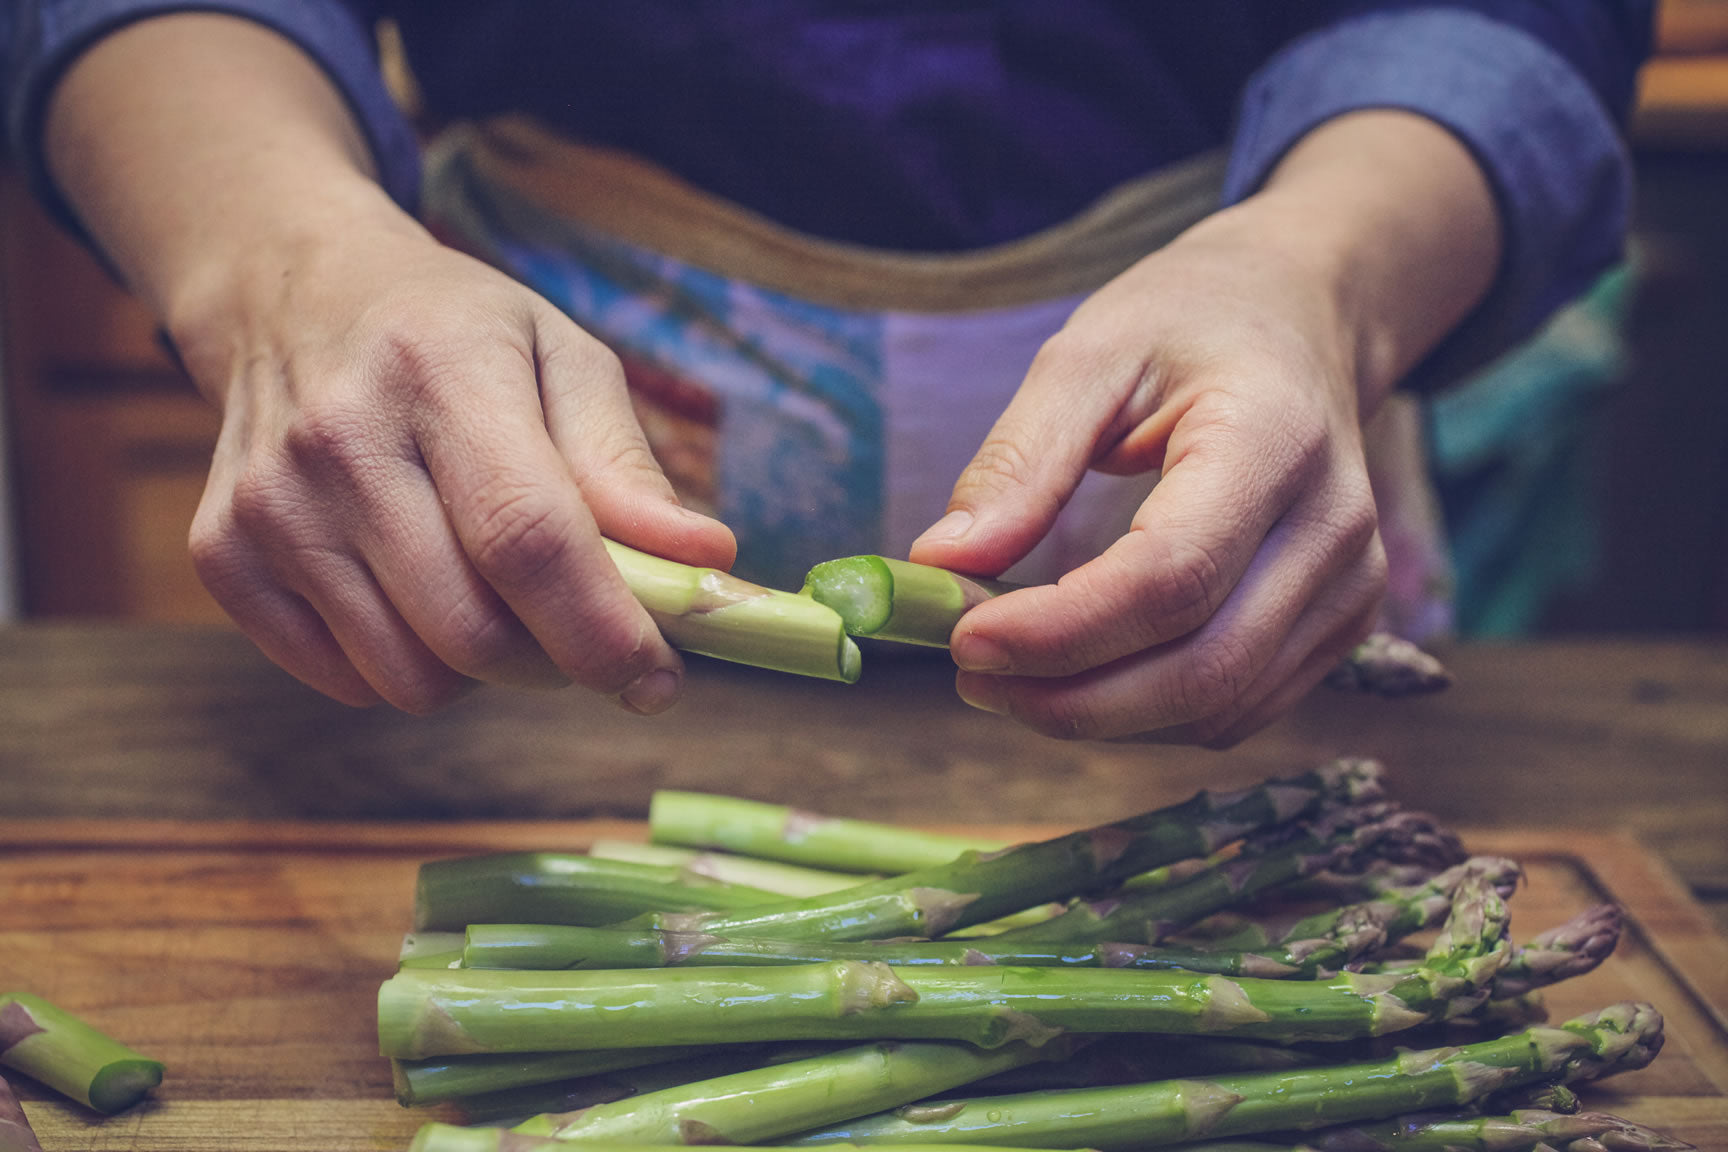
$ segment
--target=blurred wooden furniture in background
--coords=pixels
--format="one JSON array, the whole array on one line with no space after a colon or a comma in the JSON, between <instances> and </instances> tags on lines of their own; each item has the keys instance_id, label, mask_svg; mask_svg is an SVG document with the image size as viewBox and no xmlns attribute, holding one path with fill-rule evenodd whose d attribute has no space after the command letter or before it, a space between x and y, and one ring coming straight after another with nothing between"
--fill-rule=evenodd
<instances>
[{"instance_id":1,"label":"blurred wooden furniture in background","mask_svg":"<svg viewBox=\"0 0 1728 1152\"><path fill-rule=\"evenodd\" d=\"M4 231L0 286L4 303L5 381L9 407L23 607L26 615L95 615L184 622L226 619L196 579L184 545L218 428L218 418L159 346L151 319L76 242L52 224L16 179L8 177L0 187Z\"/></svg>"}]
</instances>

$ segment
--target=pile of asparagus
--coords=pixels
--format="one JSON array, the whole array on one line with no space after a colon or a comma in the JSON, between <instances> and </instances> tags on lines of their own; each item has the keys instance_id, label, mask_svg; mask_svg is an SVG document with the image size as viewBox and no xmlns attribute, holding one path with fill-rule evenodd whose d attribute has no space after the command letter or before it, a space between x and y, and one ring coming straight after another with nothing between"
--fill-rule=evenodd
<instances>
[{"instance_id":1,"label":"pile of asparagus","mask_svg":"<svg viewBox=\"0 0 1728 1152\"><path fill-rule=\"evenodd\" d=\"M1619 937L1619 910L1606 905L1518 945L1509 934L1508 902L1520 870L1505 859L1466 856L1455 834L1385 799L1377 764L1346 760L1235 794L1202 793L1179 805L1041 842L1013 845L813 815L751 801L670 791L654 796L650 845L595 844L587 854L508 854L428 862L418 873L415 929L378 997L381 1052L393 1061L402 1104L453 1106L467 1123L427 1122L413 1152L544 1152L565 1147L739 1145L1259 1150L1324 1149L1668 1150L1686 1147L1624 1120L1580 1110L1569 1086L1648 1064L1662 1045L1662 1019L1651 1005L1627 1002L1551 1026L1543 1023L1542 988L1600 964Z\"/></svg>"}]
</instances>

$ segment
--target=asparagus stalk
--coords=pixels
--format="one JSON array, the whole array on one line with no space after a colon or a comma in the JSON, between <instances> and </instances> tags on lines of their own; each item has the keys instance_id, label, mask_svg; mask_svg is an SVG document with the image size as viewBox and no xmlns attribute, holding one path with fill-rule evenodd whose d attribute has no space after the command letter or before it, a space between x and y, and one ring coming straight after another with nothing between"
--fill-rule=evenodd
<instances>
[{"instance_id":1,"label":"asparagus stalk","mask_svg":"<svg viewBox=\"0 0 1728 1152\"><path fill-rule=\"evenodd\" d=\"M567 1113L603 1104L611 1104L763 1066L772 1062L769 1054L779 1046L729 1045L698 1049L692 1056L579 1078L469 1095L458 1098L454 1103L468 1123L518 1124L544 1113Z\"/></svg>"},{"instance_id":2,"label":"asparagus stalk","mask_svg":"<svg viewBox=\"0 0 1728 1152\"><path fill-rule=\"evenodd\" d=\"M499 853L428 862L419 868L415 896L415 928L417 932L462 931L470 922L509 921L609 925L651 910L730 910L780 904L786 899L773 892L684 875L680 869L599 859L584 855L560 853Z\"/></svg>"},{"instance_id":3,"label":"asparagus stalk","mask_svg":"<svg viewBox=\"0 0 1728 1152\"><path fill-rule=\"evenodd\" d=\"M807 575L802 593L838 613L850 635L929 646L947 647L956 623L971 607L1015 587L1005 582L968 577L947 570L876 555L861 555L829 561L813 567Z\"/></svg>"},{"instance_id":4,"label":"asparagus stalk","mask_svg":"<svg viewBox=\"0 0 1728 1152\"><path fill-rule=\"evenodd\" d=\"M1153 1032L1318 1040L1385 1034L1448 1015L1454 1001L1475 1002L1503 955L1503 941L1495 942L1493 908L1466 902L1454 915L1425 968L1397 976L1342 973L1324 981L1267 980L1156 970L1015 967L903 968L857 961L781 966L557 972L476 969L400 971L381 986L378 1006L381 1052L400 1060L488 1052L529 1052L790 1039L960 1039L987 1048L1018 1040L1040 1043L1064 1032Z\"/></svg>"},{"instance_id":5,"label":"asparagus stalk","mask_svg":"<svg viewBox=\"0 0 1728 1152\"><path fill-rule=\"evenodd\" d=\"M1685 1152L1694 1146L1671 1139L1634 1122L1599 1112L1565 1114L1527 1108L1503 1115L1418 1114L1273 1139L1208 1141L1181 1146L1181 1152L1468 1152L1661 1152Z\"/></svg>"},{"instance_id":6,"label":"asparagus stalk","mask_svg":"<svg viewBox=\"0 0 1728 1152\"><path fill-rule=\"evenodd\" d=\"M1340 806L1301 826L1292 836L1247 849L1232 859L1166 887L1141 890L1128 889L1097 900L1077 902L1062 916L997 935L996 942L1007 945L1078 943L1092 941L1156 944L1175 930L1259 894L1326 870L1354 866L1353 862L1381 853L1419 854L1423 858L1451 863L1463 855L1455 840L1423 816L1386 805Z\"/></svg>"},{"instance_id":7,"label":"asparagus stalk","mask_svg":"<svg viewBox=\"0 0 1728 1152\"><path fill-rule=\"evenodd\" d=\"M686 848L669 845L600 839L590 844L588 854L593 858L676 868L683 874L693 878L747 886L789 897L806 897L841 890L878 877L812 868L729 853Z\"/></svg>"},{"instance_id":8,"label":"asparagus stalk","mask_svg":"<svg viewBox=\"0 0 1728 1152\"><path fill-rule=\"evenodd\" d=\"M1615 949L1623 928L1624 916L1618 905L1603 904L1587 909L1571 920L1538 936L1522 946L1511 950L1505 965L1494 978L1490 991L1492 1002L1513 1003L1540 989L1594 970ZM1396 972L1409 967L1408 962L1399 961L1365 966L1365 971Z\"/></svg>"},{"instance_id":9,"label":"asparagus stalk","mask_svg":"<svg viewBox=\"0 0 1728 1152\"><path fill-rule=\"evenodd\" d=\"M1335 970L1385 939L1384 928L1373 919L1373 906L1365 906L1361 917L1340 919L1327 937L1301 939L1261 951L1193 950L1149 946L1056 942L1050 945L1002 943L998 938L845 942L732 938L704 934L545 925L469 925L459 967L562 970L825 963L838 960L879 961L893 966L984 965L1140 968L1284 978Z\"/></svg>"},{"instance_id":10,"label":"asparagus stalk","mask_svg":"<svg viewBox=\"0 0 1728 1152\"><path fill-rule=\"evenodd\" d=\"M445 1056L421 1060L393 1060L395 1098L405 1107L422 1106L459 1098L635 1069L651 1064L683 1061L705 1054L704 1048L689 1047L606 1049L584 1051L490 1055ZM746 1046L734 1046L742 1053Z\"/></svg>"},{"instance_id":11,"label":"asparagus stalk","mask_svg":"<svg viewBox=\"0 0 1728 1152\"><path fill-rule=\"evenodd\" d=\"M1355 1064L1159 1081L1143 1084L962 1099L911 1106L805 1134L787 1142L807 1146L851 1143L877 1145L980 1142L998 1145L1082 1144L1105 1151L1175 1145L1186 1141L1308 1129L1379 1119L1426 1109L1462 1106L1520 1084L1591 1079L1648 1065L1661 1046L1661 1016L1650 1005L1627 1002L1571 1021L1558 1028L1539 1028L1458 1047L1404 1052L1386 1059Z\"/></svg>"},{"instance_id":12,"label":"asparagus stalk","mask_svg":"<svg viewBox=\"0 0 1728 1152\"><path fill-rule=\"evenodd\" d=\"M0 1152L43 1152L21 1105L4 1078L0 1078Z\"/></svg>"},{"instance_id":13,"label":"asparagus stalk","mask_svg":"<svg viewBox=\"0 0 1728 1152\"><path fill-rule=\"evenodd\" d=\"M820 815L798 809L739 798L675 790L657 790L650 800L649 829L653 843L722 851L838 872L901 874L947 864L966 851L994 852L1009 845L994 838L943 835L884 823Z\"/></svg>"},{"instance_id":14,"label":"asparagus stalk","mask_svg":"<svg viewBox=\"0 0 1728 1152\"><path fill-rule=\"evenodd\" d=\"M31 994L16 992L0 996L0 1064L24 1074L100 1113L113 1114L137 1103L162 1081L163 1065L145 1057L69 1013Z\"/></svg>"},{"instance_id":15,"label":"asparagus stalk","mask_svg":"<svg viewBox=\"0 0 1728 1152\"><path fill-rule=\"evenodd\" d=\"M536 1116L513 1129L519 1133L575 1141L671 1145L760 1143L816 1127L892 1108L1007 1070L1065 1053L1065 1045L1010 1044L988 1051L963 1044L927 1043L875 1043L663 1090L610 1105L598 1105L569 1114Z\"/></svg>"},{"instance_id":16,"label":"asparagus stalk","mask_svg":"<svg viewBox=\"0 0 1728 1152\"><path fill-rule=\"evenodd\" d=\"M958 620L975 605L1020 587L1008 582L962 575L948 570L877 555L860 555L820 563L808 572L802 593L838 613L850 635L928 646L947 647ZM1452 677L1437 659L1412 642L1388 633L1373 633L1354 649L1324 680L1329 687L1387 697L1397 697L1438 691L1450 686Z\"/></svg>"},{"instance_id":17,"label":"asparagus stalk","mask_svg":"<svg viewBox=\"0 0 1728 1152\"><path fill-rule=\"evenodd\" d=\"M608 540L606 546L630 590L643 605L669 642L680 649L724 660L853 684L861 673L861 656L837 613L809 597L761 587L715 569L692 567L649 555Z\"/></svg>"},{"instance_id":18,"label":"asparagus stalk","mask_svg":"<svg viewBox=\"0 0 1728 1152\"><path fill-rule=\"evenodd\" d=\"M753 911L647 917L629 926L737 937L857 939L902 936L931 937L1074 894L1103 888L1150 869L1209 853L1252 832L1295 819L1319 807L1375 797L1380 791L1380 767L1366 761L1339 761L1298 777L1222 796L1203 791L1189 801L1112 824L987 854L969 850L950 863L860 885L840 892Z\"/></svg>"},{"instance_id":19,"label":"asparagus stalk","mask_svg":"<svg viewBox=\"0 0 1728 1152\"><path fill-rule=\"evenodd\" d=\"M559 1139L526 1135L499 1128L467 1128L435 1122L422 1126L410 1146L410 1152L570 1152L571 1143ZM580 1147L586 1152L672 1152L676 1146L649 1145L625 1143L584 1143ZM942 1145L911 1145L903 1148L901 1152L961 1152L961 1147ZM1056 1152L1056 1150L998 1149L971 1144L963 1146L965 1152ZM866 1152L848 1145L840 1145L841 1152ZM776 1146L756 1146L764 1152L776 1152Z\"/></svg>"}]
</instances>

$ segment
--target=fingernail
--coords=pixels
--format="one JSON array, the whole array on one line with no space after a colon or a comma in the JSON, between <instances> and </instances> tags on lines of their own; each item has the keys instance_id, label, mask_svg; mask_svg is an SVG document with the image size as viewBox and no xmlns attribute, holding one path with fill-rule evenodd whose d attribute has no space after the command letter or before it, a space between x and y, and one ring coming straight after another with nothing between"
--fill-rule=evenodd
<instances>
[{"instance_id":1,"label":"fingernail","mask_svg":"<svg viewBox=\"0 0 1728 1152\"><path fill-rule=\"evenodd\" d=\"M998 715L1008 715L1008 710L1000 685L988 677L959 677L957 683L957 690L963 702L976 709Z\"/></svg>"},{"instance_id":2,"label":"fingernail","mask_svg":"<svg viewBox=\"0 0 1728 1152\"><path fill-rule=\"evenodd\" d=\"M956 510L949 513L925 531L918 539L917 543L944 542L957 540L963 537L970 531L975 519L971 512L964 510Z\"/></svg>"},{"instance_id":3,"label":"fingernail","mask_svg":"<svg viewBox=\"0 0 1728 1152\"><path fill-rule=\"evenodd\" d=\"M1009 670L1010 660L1007 651L993 641L972 633L965 633L952 645L951 654L957 666L964 670L979 672L1004 672Z\"/></svg>"},{"instance_id":4,"label":"fingernail","mask_svg":"<svg viewBox=\"0 0 1728 1152\"><path fill-rule=\"evenodd\" d=\"M675 702L681 688L681 678L677 672L669 669L656 669L641 676L620 694L619 700L625 708L639 715L653 715L664 711Z\"/></svg>"}]
</instances>

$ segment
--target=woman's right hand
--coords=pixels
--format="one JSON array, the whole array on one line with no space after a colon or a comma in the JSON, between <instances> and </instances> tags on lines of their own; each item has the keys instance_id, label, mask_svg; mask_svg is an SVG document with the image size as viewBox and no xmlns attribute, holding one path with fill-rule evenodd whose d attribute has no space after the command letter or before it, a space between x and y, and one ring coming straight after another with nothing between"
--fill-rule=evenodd
<instances>
[{"instance_id":1,"label":"woman's right hand","mask_svg":"<svg viewBox=\"0 0 1728 1152\"><path fill-rule=\"evenodd\" d=\"M412 712L436 708L471 681L579 683L644 712L660 711L674 699L682 664L620 579L601 542L602 532L647 551L723 568L732 561L732 539L722 526L679 506L636 425L617 358L535 294L498 272L437 242L380 197L376 219L343 229L340 242L304 239L281 252L248 254L194 319L175 324L174 336L190 374L224 412L223 427L191 537L194 562L211 593L270 657L315 688L356 705L380 698Z\"/></svg>"},{"instance_id":2,"label":"woman's right hand","mask_svg":"<svg viewBox=\"0 0 1728 1152\"><path fill-rule=\"evenodd\" d=\"M182 12L126 25L79 56L55 92L45 128L51 174L105 254L165 326L194 382L223 410L223 426L191 539L196 568L216 598L266 654L313 687L353 705L384 701L415 713L439 707L473 681L578 683L646 714L670 706L680 687L683 663L623 584L601 536L690 564L729 568L735 545L727 528L680 506L636 426L617 358L530 290L437 241L383 193L348 107L316 64L276 33L238 17Z\"/></svg>"}]
</instances>

